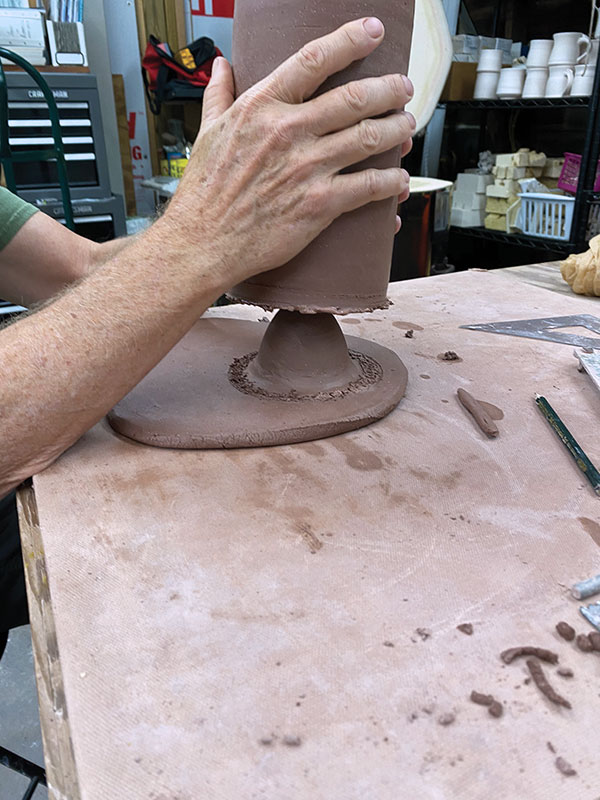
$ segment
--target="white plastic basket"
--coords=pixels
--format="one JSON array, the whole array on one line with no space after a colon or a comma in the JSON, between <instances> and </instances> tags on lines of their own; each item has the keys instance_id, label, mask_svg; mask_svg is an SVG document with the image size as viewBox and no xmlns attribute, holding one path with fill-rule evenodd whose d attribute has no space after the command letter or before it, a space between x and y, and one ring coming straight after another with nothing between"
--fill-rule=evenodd
<instances>
[{"instance_id":1,"label":"white plastic basket","mask_svg":"<svg viewBox=\"0 0 600 800\"><path fill-rule=\"evenodd\" d=\"M570 236L575 201L573 197L540 193L520 193L521 207L519 214L518 226L525 233L534 237L568 240Z\"/></svg>"}]
</instances>

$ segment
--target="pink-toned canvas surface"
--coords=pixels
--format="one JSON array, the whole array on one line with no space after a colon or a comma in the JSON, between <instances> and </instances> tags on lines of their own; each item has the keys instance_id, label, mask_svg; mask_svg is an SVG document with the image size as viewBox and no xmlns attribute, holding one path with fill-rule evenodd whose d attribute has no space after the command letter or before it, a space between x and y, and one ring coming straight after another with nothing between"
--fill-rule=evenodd
<instances>
[{"instance_id":1,"label":"pink-toned canvas surface","mask_svg":"<svg viewBox=\"0 0 600 800\"><path fill-rule=\"evenodd\" d=\"M152 449L120 439L101 423L35 482L79 783L84 800L225 800L320 798L330 800L478 800L482 798L592 800L600 794L598 745L600 654L583 654L556 636L553 625L563 618L582 631L591 630L566 590L572 581L600 572L600 502L532 403L536 391L545 394L593 460L600 464L600 397L587 376L578 373L570 346L459 330L459 324L600 311L597 301L554 294L493 273L473 272L395 285L390 310L342 321L346 333L369 337L398 351L410 371L407 396L388 418L370 427L329 440L258 450L189 452ZM551 705L526 678L524 662L502 666L499 651L522 643L551 647L575 674L569 681L548 667L550 680L573 703L572 711ZM504 409L498 440L487 440L455 399L458 386ZM495 720L468 699L471 689L492 693L505 705L504 717ZM261 310L235 307L210 313L259 319ZM567 759L579 774L564 778L553 765L557 754ZM454 349L463 361L441 362L437 354ZM464 621L474 624L472 637L455 630ZM440 714L455 713L452 725L439 725Z\"/></svg>"}]
</instances>

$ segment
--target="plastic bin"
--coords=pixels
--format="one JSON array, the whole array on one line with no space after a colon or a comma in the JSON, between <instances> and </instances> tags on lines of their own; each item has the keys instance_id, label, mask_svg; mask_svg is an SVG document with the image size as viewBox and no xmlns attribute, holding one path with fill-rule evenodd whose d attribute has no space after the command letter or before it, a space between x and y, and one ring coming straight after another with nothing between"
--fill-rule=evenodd
<instances>
[{"instance_id":1,"label":"plastic bin","mask_svg":"<svg viewBox=\"0 0 600 800\"><path fill-rule=\"evenodd\" d=\"M558 188L573 194L576 193L582 156L568 152L564 153L565 159L557 184ZM594 192L600 192L600 159L598 162L594 186Z\"/></svg>"},{"instance_id":2,"label":"plastic bin","mask_svg":"<svg viewBox=\"0 0 600 800\"><path fill-rule=\"evenodd\" d=\"M574 208L575 198L541 193L520 193L521 207L519 214L518 225L525 234L535 237L556 239L566 241L570 237Z\"/></svg>"}]
</instances>

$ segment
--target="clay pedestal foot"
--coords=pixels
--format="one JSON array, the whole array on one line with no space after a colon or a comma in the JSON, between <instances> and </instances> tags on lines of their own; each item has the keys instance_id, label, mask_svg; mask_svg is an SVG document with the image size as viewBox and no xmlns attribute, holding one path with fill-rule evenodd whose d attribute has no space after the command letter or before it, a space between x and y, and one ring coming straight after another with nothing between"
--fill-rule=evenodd
<instances>
[{"instance_id":1,"label":"clay pedestal foot","mask_svg":"<svg viewBox=\"0 0 600 800\"><path fill-rule=\"evenodd\" d=\"M345 337L334 317L328 314L303 315L296 312L280 311L266 330L264 324L230 319L202 319L173 349L108 415L109 422L116 431L137 441L154 446L193 449L251 447L292 443L327 437L367 425L389 413L404 395L408 373L395 353L375 343L354 337Z\"/></svg>"}]
</instances>

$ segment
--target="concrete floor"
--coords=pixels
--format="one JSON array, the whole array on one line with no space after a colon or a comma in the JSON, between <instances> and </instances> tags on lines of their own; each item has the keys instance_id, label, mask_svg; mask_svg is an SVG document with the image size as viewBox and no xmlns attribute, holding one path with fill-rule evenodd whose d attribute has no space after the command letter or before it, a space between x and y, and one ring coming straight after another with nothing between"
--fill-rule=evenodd
<instances>
[{"instance_id":1,"label":"concrete floor","mask_svg":"<svg viewBox=\"0 0 600 800\"><path fill-rule=\"evenodd\" d=\"M11 631L5 653L0 662L0 745L13 752L39 765L43 765L43 753L34 673L32 649L29 625ZM0 764L0 800L20 800L28 785L27 779ZM33 796L34 800L47 800L48 796L46 787L38 787Z\"/></svg>"}]
</instances>

